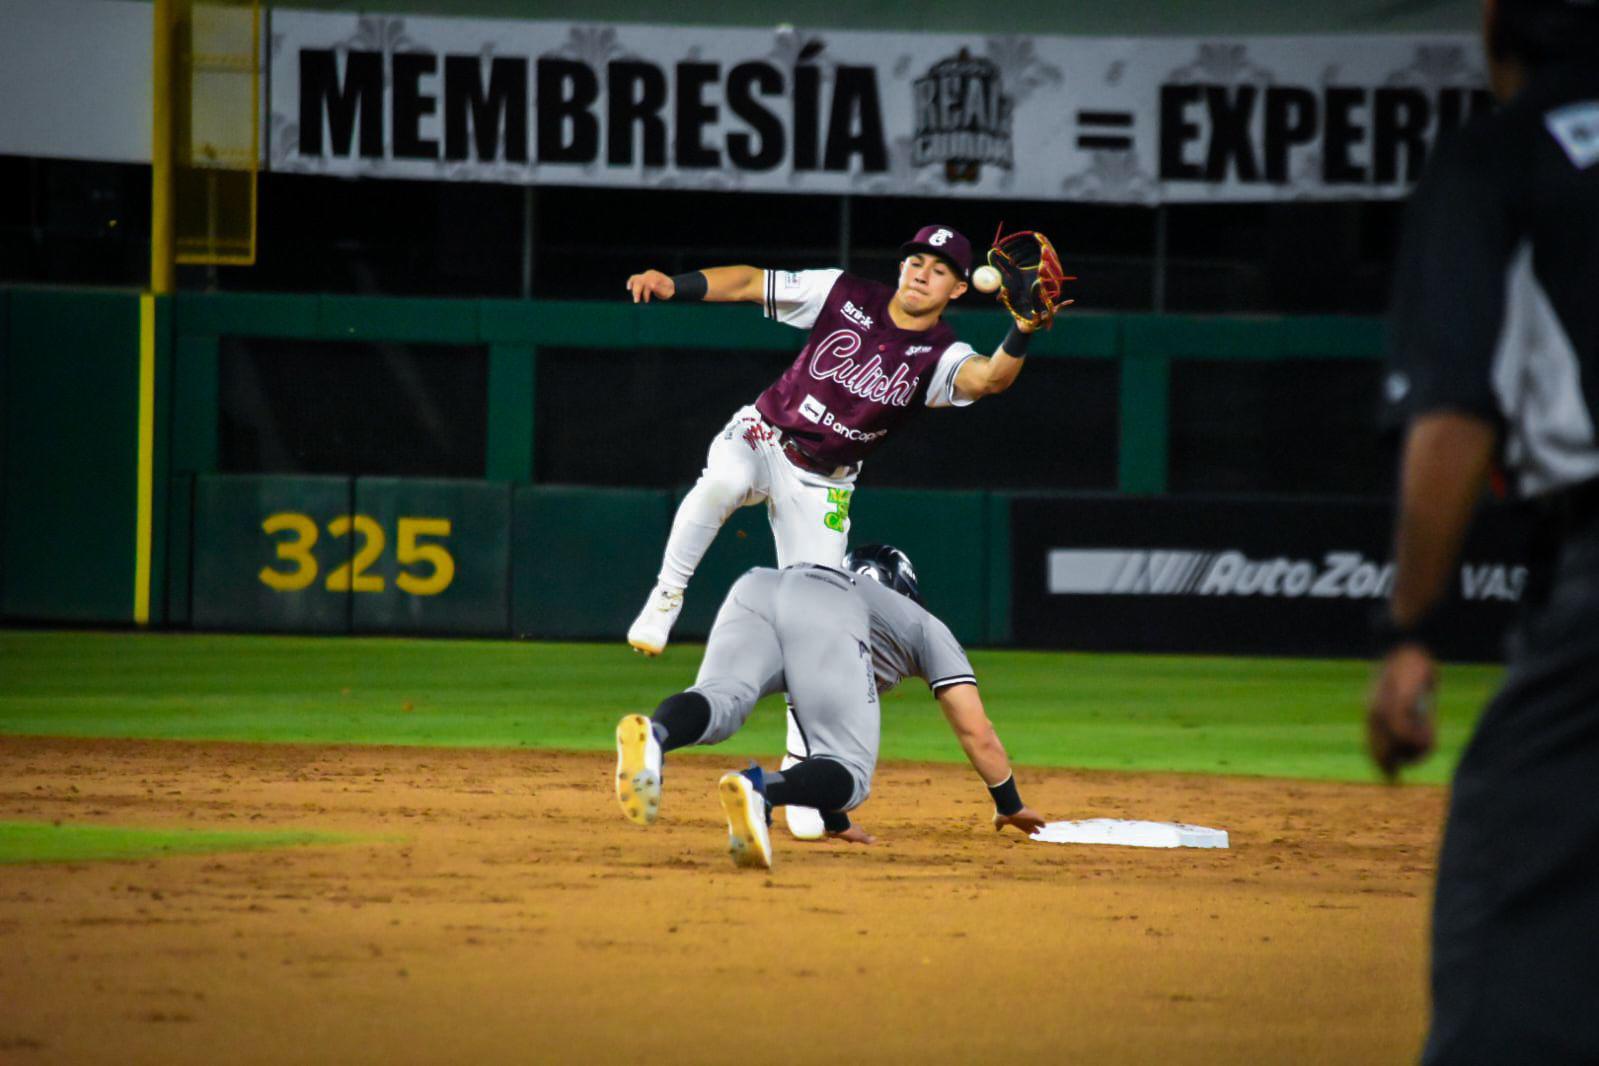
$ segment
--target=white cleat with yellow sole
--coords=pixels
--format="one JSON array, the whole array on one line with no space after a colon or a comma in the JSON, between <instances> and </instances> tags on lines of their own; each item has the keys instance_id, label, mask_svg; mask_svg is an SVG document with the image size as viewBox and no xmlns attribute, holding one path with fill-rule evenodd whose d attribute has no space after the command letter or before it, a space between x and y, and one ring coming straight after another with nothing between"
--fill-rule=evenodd
<instances>
[{"instance_id":1,"label":"white cleat with yellow sole","mask_svg":"<svg viewBox=\"0 0 1599 1066\"><path fill-rule=\"evenodd\" d=\"M630 821L643 826L649 826L657 819L661 800L662 752L652 730L650 720L641 714L624 716L616 728L617 766L616 773L616 796L624 814Z\"/></svg>"},{"instance_id":2,"label":"white cleat with yellow sole","mask_svg":"<svg viewBox=\"0 0 1599 1066\"><path fill-rule=\"evenodd\" d=\"M748 770L725 773L718 783L718 794L728 822L729 852L736 866L745 868L770 869L772 865L772 852L769 828L769 810L765 797L763 772L753 764Z\"/></svg>"}]
</instances>

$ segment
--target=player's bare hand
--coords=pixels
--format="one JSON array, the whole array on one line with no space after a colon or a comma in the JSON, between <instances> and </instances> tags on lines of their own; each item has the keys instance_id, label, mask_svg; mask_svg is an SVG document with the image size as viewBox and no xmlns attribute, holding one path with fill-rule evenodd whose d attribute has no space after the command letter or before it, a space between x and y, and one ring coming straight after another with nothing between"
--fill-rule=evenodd
<instances>
[{"instance_id":1,"label":"player's bare hand","mask_svg":"<svg viewBox=\"0 0 1599 1066\"><path fill-rule=\"evenodd\" d=\"M1024 806L1021 810L1011 815L1003 815L996 813L993 817L994 826L996 831L1000 831L1007 826L1013 827L1022 832L1024 836L1030 836L1046 824L1045 820L1038 814L1030 808Z\"/></svg>"},{"instance_id":2,"label":"player's bare hand","mask_svg":"<svg viewBox=\"0 0 1599 1066\"><path fill-rule=\"evenodd\" d=\"M653 299L670 300L675 294L675 284L671 277L657 270L647 270L642 273L630 276L626 286L635 304L642 302L648 303Z\"/></svg>"},{"instance_id":3,"label":"player's bare hand","mask_svg":"<svg viewBox=\"0 0 1599 1066\"><path fill-rule=\"evenodd\" d=\"M876 840L875 836L855 825L851 825L848 829L836 833L832 832L828 833L829 839L835 839L857 844L866 845L874 844Z\"/></svg>"},{"instance_id":4,"label":"player's bare hand","mask_svg":"<svg viewBox=\"0 0 1599 1066\"><path fill-rule=\"evenodd\" d=\"M1433 702L1436 685L1436 667L1432 656L1419 644L1402 644L1392 650L1384 660L1368 701L1367 730L1368 749L1374 762L1391 783L1402 767L1419 761L1432 751L1436 740Z\"/></svg>"}]
</instances>

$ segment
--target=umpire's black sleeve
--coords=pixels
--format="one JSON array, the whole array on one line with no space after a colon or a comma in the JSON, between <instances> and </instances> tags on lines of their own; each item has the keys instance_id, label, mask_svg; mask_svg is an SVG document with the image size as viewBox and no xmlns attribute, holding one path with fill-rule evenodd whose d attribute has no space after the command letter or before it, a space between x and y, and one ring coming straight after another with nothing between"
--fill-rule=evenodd
<instances>
[{"instance_id":1,"label":"umpire's black sleeve","mask_svg":"<svg viewBox=\"0 0 1599 1066\"><path fill-rule=\"evenodd\" d=\"M1447 409L1501 421L1493 387L1493 365L1504 317L1508 266L1515 249L1517 229L1503 174L1506 163L1491 151L1484 122L1476 122L1440 149L1409 202L1395 271L1388 334L1388 364L1383 386L1381 421L1386 429L1396 429L1417 415Z\"/></svg>"}]
</instances>

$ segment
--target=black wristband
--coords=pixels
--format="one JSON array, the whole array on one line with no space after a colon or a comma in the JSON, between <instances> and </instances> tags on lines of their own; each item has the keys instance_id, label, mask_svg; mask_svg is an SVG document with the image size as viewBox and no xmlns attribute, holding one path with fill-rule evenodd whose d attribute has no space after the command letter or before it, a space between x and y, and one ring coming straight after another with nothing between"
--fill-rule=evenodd
<instances>
[{"instance_id":1,"label":"black wristband","mask_svg":"<svg viewBox=\"0 0 1599 1066\"><path fill-rule=\"evenodd\" d=\"M708 293L708 279L702 271L693 271L684 274L674 275L672 278L675 288L673 299L678 300L700 301L704 300Z\"/></svg>"},{"instance_id":2,"label":"black wristband","mask_svg":"<svg viewBox=\"0 0 1599 1066\"><path fill-rule=\"evenodd\" d=\"M1370 619L1370 626L1373 657L1383 658L1395 648L1404 644L1418 644L1430 653L1433 649L1438 633L1438 611L1431 611L1420 620L1407 626L1400 626L1391 616L1388 603L1384 602L1373 609Z\"/></svg>"},{"instance_id":3,"label":"black wristband","mask_svg":"<svg viewBox=\"0 0 1599 1066\"><path fill-rule=\"evenodd\" d=\"M1018 359L1026 356L1031 334L1024 332L1013 323L1001 346L1007 354Z\"/></svg>"},{"instance_id":4,"label":"black wristband","mask_svg":"<svg viewBox=\"0 0 1599 1066\"><path fill-rule=\"evenodd\" d=\"M1023 809L1024 805L1020 798L1012 773L1000 784L988 787L998 813L1005 816L1014 815Z\"/></svg>"},{"instance_id":5,"label":"black wristband","mask_svg":"<svg viewBox=\"0 0 1599 1066\"><path fill-rule=\"evenodd\" d=\"M821 811L821 817L825 831L831 834L836 834L844 832L851 828L852 823L847 814L843 812Z\"/></svg>"}]
</instances>

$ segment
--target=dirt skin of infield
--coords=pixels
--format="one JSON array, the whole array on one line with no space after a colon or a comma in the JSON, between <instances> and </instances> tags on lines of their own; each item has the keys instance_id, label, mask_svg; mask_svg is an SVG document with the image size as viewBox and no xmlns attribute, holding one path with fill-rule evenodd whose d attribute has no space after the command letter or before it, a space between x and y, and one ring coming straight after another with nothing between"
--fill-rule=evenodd
<instances>
[{"instance_id":1,"label":"dirt skin of infield","mask_svg":"<svg viewBox=\"0 0 1599 1066\"><path fill-rule=\"evenodd\" d=\"M1260 779L1020 770L1026 800L1050 819L1117 817L1183 821L1228 829L1229 851L1166 851L1040 844L991 830L987 794L966 766L885 764L857 821L880 836L876 846L793 842L778 828L772 872L737 871L728 860L714 781L736 758L673 757L660 822L646 830L624 821L613 800L611 756L543 752L271 746L0 737L0 819L149 827L324 830L362 835L356 844L134 861L0 866L0 1063L1162 1063L1384 1063L1413 1061L1425 1029L1426 926L1444 791Z\"/></svg>"}]
</instances>

